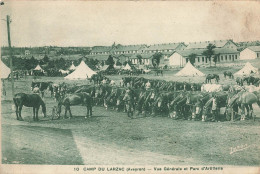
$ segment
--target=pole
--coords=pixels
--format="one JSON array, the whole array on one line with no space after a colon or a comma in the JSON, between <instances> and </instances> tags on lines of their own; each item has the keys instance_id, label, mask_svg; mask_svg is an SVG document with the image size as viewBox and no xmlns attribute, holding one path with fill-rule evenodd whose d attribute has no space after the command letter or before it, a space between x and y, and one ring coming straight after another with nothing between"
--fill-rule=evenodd
<instances>
[{"instance_id":1,"label":"pole","mask_svg":"<svg viewBox=\"0 0 260 174\"><path fill-rule=\"evenodd\" d=\"M10 30L10 17L11 16L7 15L7 27L8 39L9 51L10 57L10 61L11 77L12 93L12 97L14 97L14 83L13 70L13 66L12 61L13 63L12 59L13 59L11 43Z\"/></svg>"}]
</instances>

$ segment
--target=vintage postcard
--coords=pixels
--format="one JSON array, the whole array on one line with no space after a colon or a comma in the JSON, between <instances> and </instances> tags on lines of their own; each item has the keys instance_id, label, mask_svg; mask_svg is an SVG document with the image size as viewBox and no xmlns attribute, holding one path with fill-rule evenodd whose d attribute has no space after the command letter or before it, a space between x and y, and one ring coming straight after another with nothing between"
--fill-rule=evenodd
<instances>
[{"instance_id":1,"label":"vintage postcard","mask_svg":"<svg viewBox=\"0 0 260 174\"><path fill-rule=\"evenodd\" d=\"M29 174L40 173L164 173L245 173L252 174L260 172L260 68L260 3L256 1L83 1L22 1L0 0L1 28L1 161L0 172L4 174L23 173Z\"/></svg>"}]
</instances>

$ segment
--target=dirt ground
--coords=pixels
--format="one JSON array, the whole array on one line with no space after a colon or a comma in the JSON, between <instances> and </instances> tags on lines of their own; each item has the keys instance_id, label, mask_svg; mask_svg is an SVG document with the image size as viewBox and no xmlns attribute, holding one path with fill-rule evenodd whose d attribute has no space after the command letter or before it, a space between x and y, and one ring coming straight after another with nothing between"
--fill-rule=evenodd
<instances>
[{"instance_id":1,"label":"dirt ground","mask_svg":"<svg viewBox=\"0 0 260 174\"><path fill-rule=\"evenodd\" d=\"M257 116L256 121L250 120L245 121L223 122L207 122L180 120L172 120L168 118L159 116L153 117L138 117L134 120L127 117L126 113L118 112L110 109L106 110L102 107L94 107L93 118L84 119L86 109L82 106L76 106L72 107L72 113L74 117L71 119L51 120L51 108L56 104L48 93L44 99L47 107L47 118L44 118L40 111L40 121L35 123L32 119L32 108L23 108L22 115L25 121L17 121L12 105L10 82L7 82L7 96L2 98L1 112L2 142L2 163L7 164L69 164L73 165L88 164L112 165L127 164L131 165L136 164L158 165L163 164L186 165L184 164L197 165L231 165L258 166L260 161L260 134L259 130L260 120L260 110L258 106L254 106L255 112ZM26 80L22 79L15 82L15 92L30 92L31 77ZM171 71L165 73L163 78L167 80L176 80ZM43 78L39 80L61 81L63 78ZM224 79L221 75L221 83L234 83L234 80ZM112 79L119 80L122 76L113 76ZM148 78L157 78L152 75L144 75ZM204 77L197 80L204 81Z\"/></svg>"}]
</instances>

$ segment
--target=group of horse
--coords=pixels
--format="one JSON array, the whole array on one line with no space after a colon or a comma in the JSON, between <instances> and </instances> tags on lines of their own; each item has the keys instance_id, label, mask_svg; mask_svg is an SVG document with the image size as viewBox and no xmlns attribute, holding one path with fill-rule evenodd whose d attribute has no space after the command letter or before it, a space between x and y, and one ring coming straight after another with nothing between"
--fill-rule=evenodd
<instances>
[{"instance_id":1,"label":"group of horse","mask_svg":"<svg viewBox=\"0 0 260 174\"><path fill-rule=\"evenodd\" d=\"M125 87L130 87L138 89L145 89L148 82L150 83L150 88L157 90L172 91L180 90L193 91L200 91L201 89L202 84L200 83L179 82L177 81L170 81L155 79L147 79L143 77L123 77L121 82L120 86Z\"/></svg>"},{"instance_id":2,"label":"group of horse","mask_svg":"<svg viewBox=\"0 0 260 174\"><path fill-rule=\"evenodd\" d=\"M236 83L241 86L245 85L244 84L245 81L247 85L252 85L259 86L260 82L260 78L259 77L255 77L251 75L247 76L239 77L236 78ZM211 80L214 79L215 79L216 84L217 83L219 83L220 79L219 75L217 74L208 74L206 77L205 83L211 83ZM234 74L233 76L232 72L228 71L224 71L224 76L225 78L229 77L230 79L234 79Z\"/></svg>"},{"instance_id":3,"label":"group of horse","mask_svg":"<svg viewBox=\"0 0 260 174\"><path fill-rule=\"evenodd\" d=\"M245 85L244 84L245 81L247 85L253 85L258 87L260 83L260 79L259 77L249 76L246 76L242 77L237 77L236 79L236 83L241 86Z\"/></svg>"},{"instance_id":4,"label":"group of horse","mask_svg":"<svg viewBox=\"0 0 260 174\"><path fill-rule=\"evenodd\" d=\"M213 92L203 92L199 90L186 90L185 87L180 89L175 87L176 90L162 90L167 88L158 89L155 82L150 89L144 89L143 85L138 88L135 88L135 84L142 79L142 83L148 79L139 78L132 81L132 86L124 87L126 86L112 86L108 84L92 85L86 85L78 86L72 89L69 89L67 93L72 93L68 96L87 94L92 98L91 103L93 105L103 106L107 109L113 109L113 110L126 112L129 117L137 116L141 115L145 116L150 115L154 116L156 115L167 116L174 119L189 119L207 121L209 120L218 121L230 120L232 114L235 118L243 120L247 118L253 118L253 109L252 104L255 103L260 104L259 100L260 98L259 91L249 92L242 89L238 90ZM216 109L214 113L212 112L212 106L215 101ZM122 78L124 82L126 77ZM183 85L187 85L189 83L184 83ZM182 84L179 82L174 84Z\"/></svg>"},{"instance_id":5,"label":"group of horse","mask_svg":"<svg viewBox=\"0 0 260 174\"><path fill-rule=\"evenodd\" d=\"M56 98L57 104L53 109L53 114L56 114L60 119L61 107L65 105L65 118L68 112L72 118L71 108L69 107L76 105L83 105L87 107L87 113L86 117L92 116L92 109L93 105L104 106L106 109L111 108L120 111L126 112L129 117L137 116L141 114L145 116L150 115L161 115L176 119L182 118L206 121L210 118L213 120L230 120L231 115L238 115L239 114L242 120L246 118L251 118L253 114L252 104L256 102L259 106L259 90L249 92L244 89L246 88L237 88L234 91L234 86L226 85L224 89L222 85L221 90L215 90L211 91L207 90L202 90L206 84L171 81L148 79L141 77L123 77L120 86L113 86L109 84L110 80L104 76L94 76L92 80L94 81L94 85L70 85L65 83L57 84L50 82L32 82L32 90L35 85L37 85L43 93L48 88L51 92L51 96ZM37 94L33 94L27 95L23 93L19 93L14 96L14 101L16 108L16 113L18 121L22 119L21 115L22 105L33 107L34 115L34 120L38 120L38 112L40 105L42 107L44 115L46 115L46 107L41 97L37 97ZM214 102L217 107L217 112L209 112ZM150 83L149 88L146 88L147 83ZM105 79L107 83L101 83Z\"/></svg>"}]
</instances>

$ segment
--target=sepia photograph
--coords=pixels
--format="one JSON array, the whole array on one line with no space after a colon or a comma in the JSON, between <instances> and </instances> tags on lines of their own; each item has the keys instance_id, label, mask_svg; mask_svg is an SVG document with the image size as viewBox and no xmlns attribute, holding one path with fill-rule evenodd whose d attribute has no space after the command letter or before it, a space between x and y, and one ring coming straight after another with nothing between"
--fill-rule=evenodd
<instances>
[{"instance_id":1,"label":"sepia photograph","mask_svg":"<svg viewBox=\"0 0 260 174\"><path fill-rule=\"evenodd\" d=\"M1 91L1 158L0 173L6 174L21 173L31 174L40 173L192 173L243 173L254 174L260 172L260 15L260 1L96 1L52 0L30 1L0 0L0 31L1 59L0 63Z\"/></svg>"}]
</instances>

